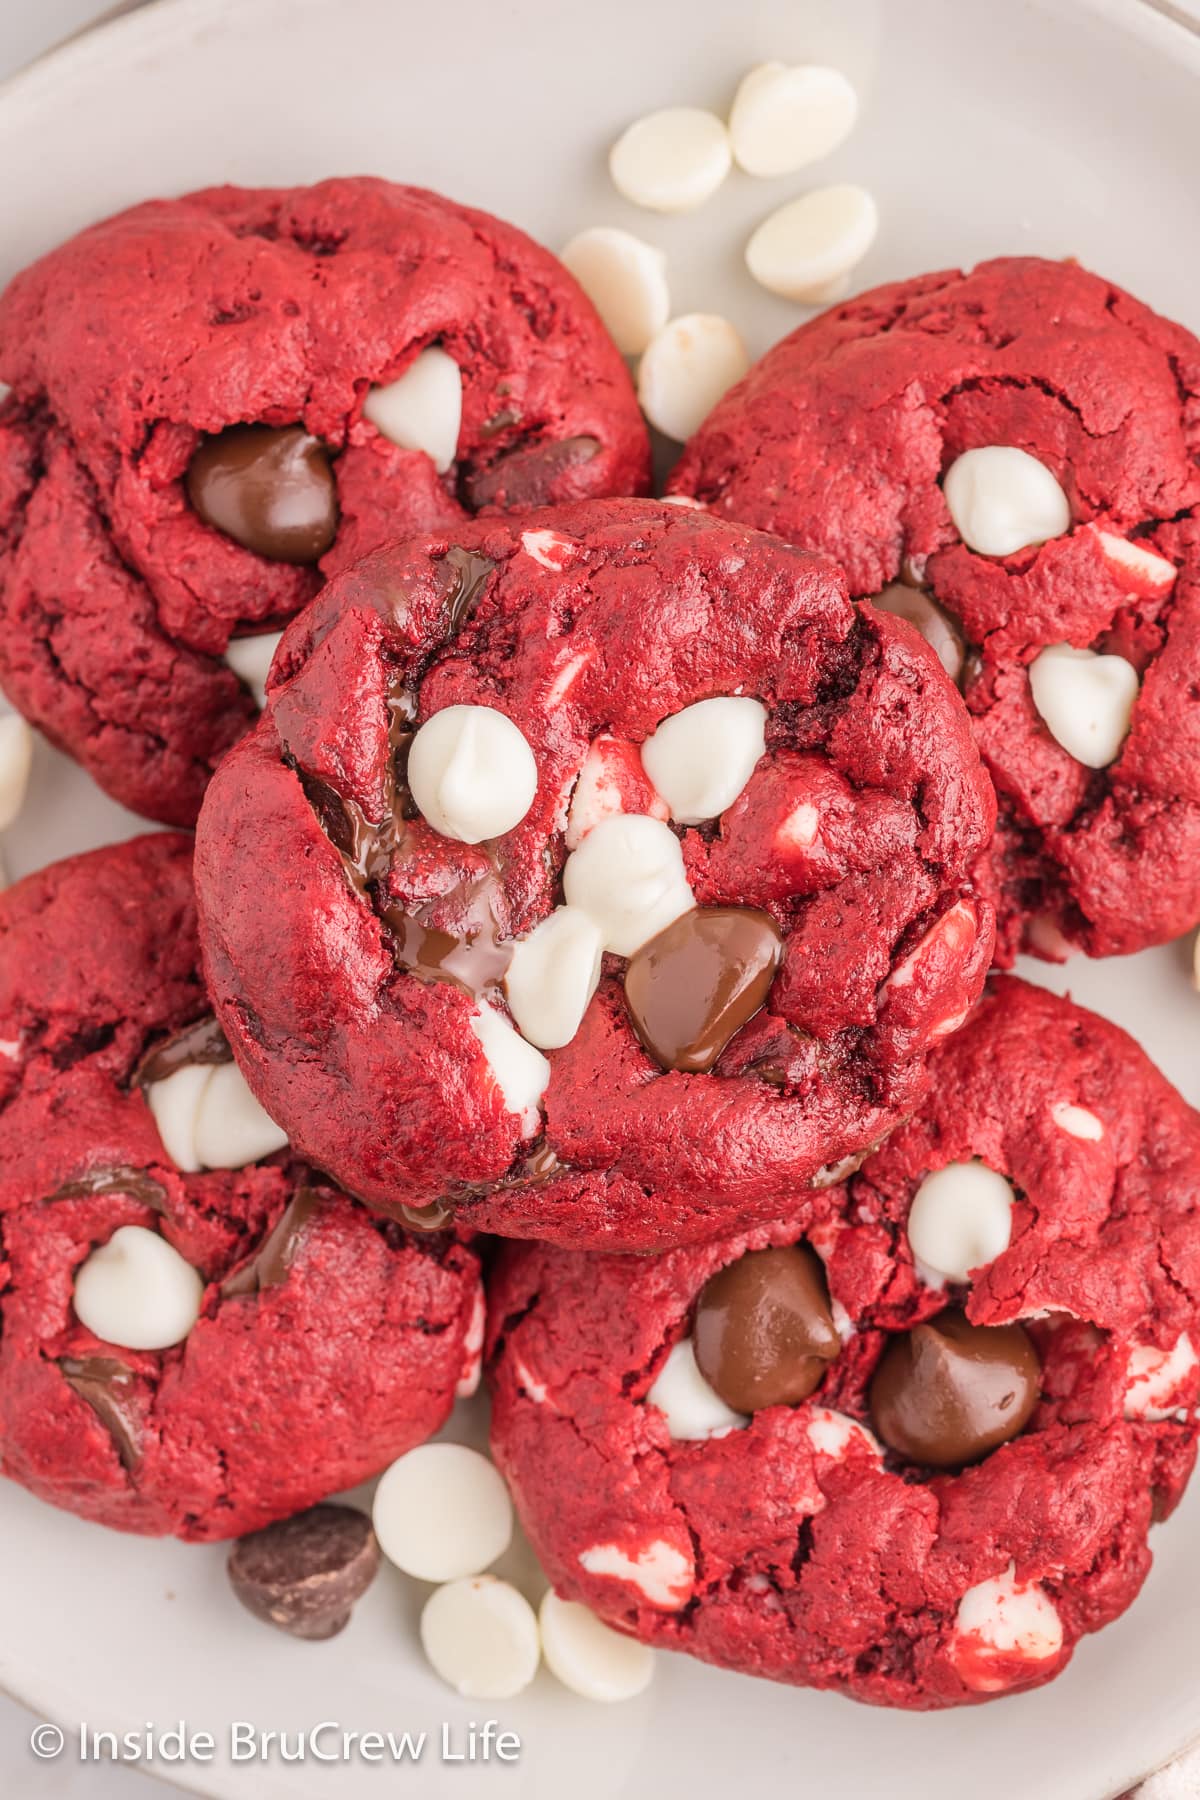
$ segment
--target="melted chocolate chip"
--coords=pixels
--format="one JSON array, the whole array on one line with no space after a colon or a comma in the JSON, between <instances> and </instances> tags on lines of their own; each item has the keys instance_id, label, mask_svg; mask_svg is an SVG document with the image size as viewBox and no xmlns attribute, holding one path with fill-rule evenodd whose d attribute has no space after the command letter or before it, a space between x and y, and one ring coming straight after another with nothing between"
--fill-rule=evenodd
<instances>
[{"instance_id":1,"label":"melted chocolate chip","mask_svg":"<svg viewBox=\"0 0 1200 1800\"><path fill-rule=\"evenodd\" d=\"M259 1292L269 1287L282 1284L286 1279L312 1216L320 1204L320 1193L308 1186L301 1186L295 1193L282 1214L253 1257L230 1275L222 1285L221 1294L226 1299Z\"/></svg>"},{"instance_id":2,"label":"melted chocolate chip","mask_svg":"<svg viewBox=\"0 0 1200 1800\"><path fill-rule=\"evenodd\" d=\"M599 440L589 436L575 437L536 443L511 450L484 467L467 471L462 478L462 492L467 505L474 510L494 506L516 509L532 508L547 503L560 479L571 470L586 465L601 451Z\"/></svg>"},{"instance_id":3,"label":"melted chocolate chip","mask_svg":"<svg viewBox=\"0 0 1200 1800\"><path fill-rule=\"evenodd\" d=\"M300 426L237 425L202 441L192 458L186 474L186 488L193 508L206 523L257 555L289 563L314 564L333 544L338 522L336 485L325 446Z\"/></svg>"},{"instance_id":4,"label":"melted chocolate chip","mask_svg":"<svg viewBox=\"0 0 1200 1800\"><path fill-rule=\"evenodd\" d=\"M441 1199L423 1207L399 1206L400 1217L405 1226L417 1232L437 1232L449 1228L454 1218L453 1206Z\"/></svg>"},{"instance_id":5,"label":"melted chocolate chip","mask_svg":"<svg viewBox=\"0 0 1200 1800\"><path fill-rule=\"evenodd\" d=\"M760 1010L766 999L782 953L782 936L770 916L753 908L711 908L688 911L630 957L625 976L625 999L630 1018L645 1049L666 1069L696 1072L710 1070L736 1032Z\"/></svg>"},{"instance_id":6,"label":"melted chocolate chip","mask_svg":"<svg viewBox=\"0 0 1200 1800\"><path fill-rule=\"evenodd\" d=\"M903 619L913 625L936 653L950 679L961 687L964 682L964 666L966 658L965 637L956 620L927 592L902 581L886 586L870 603L878 609Z\"/></svg>"},{"instance_id":7,"label":"melted chocolate chip","mask_svg":"<svg viewBox=\"0 0 1200 1800\"><path fill-rule=\"evenodd\" d=\"M701 1374L723 1401L737 1412L750 1413L769 1406L798 1403L812 1393L841 1349L820 1259L805 1245L750 1251L712 1276L700 1294L693 1329L694 1354Z\"/></svg>"},{"instance_id":8,"label":"melted chocolate chip","mask_svg":"<svg viewBox=\"0 0 1200 1800\"><path fill-rule=\"evenodd\" d=\"M135 1072L135 1082L143 1086L164 1080L182 1068L194 1065L214 1065L232 1061L232 1052L221 1028L214 1015L208 1015L182 1029L166 1039L145 1056Z\"/></svg>"},{"instance_id":9,"label":"melted chocolate chip","mask_svg":"<svg viewBox=\"0 0 1200 1800\"><path fill-rule=\"evenodd\" d=\"M233 1545L226 1565L235 1595L256 1617L302 1640L326 1640L342 1630L348 1622L353 1605L367 1589L378 1570L380 1553L369 1518L347 1506L325 1503L243 1537Z\"/></svg>"},{"instance_id":10,"label":"melted chocolate chip","mask_svg":"<svg viewBox=\"0 0 1200 1800\"><path fill-rule=\"evenodd\" d=\"M136 1380L132 1370L116 1359L98 1356L64 1357L58 1359L58 1365L68 1385L92 1410L108 1432L120 1461L126 1470L132 1469L141 1458L141 1426L135 1403Z\"/></svg>"},{"instance_id":11,"label":"melted chocolate chip","mask_svg":"<svg viewBox=\"0 0 1200 1800\"><path fill-rule=\"evenodd\" d=\"M1041 1371L1038 1355L1028 1333L1018 1324L990 1327L973 1326L959 1309L947 1309L931 1320L893 1338L877 1366L870 1389L870 1410L877 1433L888 1446L910 1461L936 1468L953 1468L972 1463L1019 1434L1038 1404Z\"/></svg>"},{"instance_id":12,"label":"melted chocolate chip","mask_svg":"<svg viewBox=\"0 0 1200 1800\"><path fill-rule=\"evenodd\" d=\"M448 627L451 632L456 632L471 619L479 603L488 580L497 565L493 560L458 546L450 546L443 560L442 567L453 574L454 584L448 595Z\"/></svg>"},{"instance_id":13,"label":"melted chocolate chip","mask_svg":"<svg viewBox=\"0 0 1200 1800\"><path fill-rule=\"evenodd\" d=\"M164 1187L144 1172L121 1166L105 1166L94 1169L82 1176L62 1184L45 1198L49 1201L54 1201L121 1194L129 1197L159 1212L164 1211L167 1197Z\"/></svg>"}]
</instances>

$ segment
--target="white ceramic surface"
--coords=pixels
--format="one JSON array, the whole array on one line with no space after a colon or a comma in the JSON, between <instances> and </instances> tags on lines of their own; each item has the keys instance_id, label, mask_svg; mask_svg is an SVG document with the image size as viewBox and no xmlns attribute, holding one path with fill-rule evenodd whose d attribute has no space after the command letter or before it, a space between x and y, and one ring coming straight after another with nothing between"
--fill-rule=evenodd
<instances>
[{"instance_id":1,"label":"white ceramic surface","mask_svg":"<svg viewBox=\"0 0 1200 1800\"><path fill-rule=\"evenodd\" d=\"M1188 0L818 0L607 0L598 8L554 0L167 0L69 47L0 93L0 166L8 171L0 278L84 222L146 195L224 179L284 183L361 170L429 184L511 216L554 247L588 223L620 224L660 242L671 258L673 309L727 311L756 355L801 315L752 287L740 251L751 226L811 177L761 183L739 176L693 218L651 219L617 199L603 171L606 145L640 111L675 101L725 108L745 67L764 58L830 61L852 75L863 99L862 123L818 178L865 181L879 197L883 227L856 285L1007 251L1075 254L1197 328L1200 40L1180 24ZM600 1710L540 1677L528 1696L490 1709L454 1701L422 1665L414 1631L423 1588L384 1577L341 1638L317 1647L268 1634L230 1601L218 1550L130 1540L78 1522L0 1484L5 1573L0 1598L0 1682L50 1719L122 1731L185 1720L226 1744L231 1720L292 1732L332 1719L349 1729L440 1731L494 1715L524 1740L517 1766L442 1764L434 1742L417 1768L347 1763L153 1764L156 1771L211 1795L462 1794L469 1786L544 1800L724 1794L742 1785L863 1800L905 1800L930 1786L984 1800L1097 1800L1118 1792L1200 1732L1200 1489L1155 1540L1156 1564L1140 1602L1122 1622L1084 1644L1064 1678L1035 1694L948 1716L891 1716L662 1658L656 1686L630 1706ZM1193 1100L1200 1100L1200 1001L1189 988L1187 945L1120 962L1027 971L1127 1025ZM11 874L128 833L138 825L41 745L27 812L3 844Z\"/></svg>"}]
</instances>

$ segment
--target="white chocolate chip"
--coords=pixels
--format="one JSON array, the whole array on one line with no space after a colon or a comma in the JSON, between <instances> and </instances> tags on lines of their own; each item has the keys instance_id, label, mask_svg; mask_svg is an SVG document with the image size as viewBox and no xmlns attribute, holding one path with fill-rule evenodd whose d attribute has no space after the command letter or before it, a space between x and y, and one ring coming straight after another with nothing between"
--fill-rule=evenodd
<instances>
[{"instance_id":1,"label":"white chocolate chip","mask_svg":"<svg viewBox=\"0 0 1200 1800\"><path fill-rule=\"evenodd\" d=\"M679 1441L721 1437L748 1424L748 1418L728 1407L709 1385L699 1370L691 1338L685 1338L673 1346L656 1380L646 1395L646 1402L663 1413L671 1437Z\"/></svg>"},{"instance_id":2,"label":"white chocolate chip","mask_svg":"<svg viewBox=\"0 0 1200 1800\"><path fill-rule=\"evenodd\" d=\"M227 646L224 661L250 690L260 710L265 706L267 676L276 650L283 635L282 631L264 633L232 639Z\"/></svg>"},{"instance_id":3,"label":"white chocolate chip","mask_svg":"<svg viewBox=\"0 0 1200 1800\"><path fill-rule=\"evenodd\" d=\"M1058 1657L1063 1643L1062 1621L1051 1599L1037 1583L1017 1583L1014 1563L1010 1563L1002 1575L982 1582L965 1591L960 1601L949 1655L965 1684L978 1692L995 1692L1016 1684L1022 1678L1012 1665L1016 1661L1034 1665Z\"/></svg>"},{"instance_id":4,"label":"white chocolate chip","mask_svg":"<svg viewBox=\"0 0 1200 1800\"><path fill-rule=\"evenodd\" d=\"M190 1064L182 1067L163 1079L146 1085L145 1096L167 1154L178 1169L184 1172L197 1172L202 1166L196 1148L196 1122L202 1097L212 1072L212 1064Z\"/></svg>"},{"instance_id":5,"label":"white chocolate chip","mask_svg":"<svg viewBox=\"0 0 1200 1800\"><path fill-rule=\"evenodd\" d=\"M747 243L745 257L750 274L765 288L784 297L820 305L832 286L848 276L870 249L878 232L878 210L870 192L855 184L840 184L813 191L779 208L760 224Z\"/></svg>"},{"instance_id":6,"label":"white chocolate chip","mask_svg":"<svg viewBox=\"0 0 1200 1800\"><path fill-rule=\"evenodd\" d=\"M807 1435L814 1450L839 1462L845 1459L853 1446L866 1451L881 1465L883 1458L882 1447L869 1429L846 1414L828 1408L812 1407L807 1417Z\"/></svg>"},{"instance_id":7,"label":"white chocolate chip","mask_svg":"<svg viewBox=\"0 0 1200 1800\"><path fill-rule=\"evenodd\" d=\"M547 570L560 574L576 556L580 548L579 541L549 529L523 531L521 535L521 544L525 553Z\"/></svg>"},{"instance_id":8,"label":"white chocolate chip","mask_svg":"<svg viewBox=\"0 0 1200 1800\"><path fill-rule=\"evenodd\" d=\"M739 333L727 319L715 314L685 314L671 321L658 332L645 350L638 370L638 399L649 423L666 436L681 443L691 436L726 392L747 373L750 361Z\"/></svg>"},{"instance_id":9,"label":"white chocolate chip","mask_svg":"<svg viewBox=\"0 0 1200 1800\"><path fill-rule=\"evenodd\" d=\"M622 814L600 821L578 848L568 856L562 873L566 902L590 914L599 929L606 949L626 958L696 904L686 876L679 841L665 823L645 816Z\"/></svg>"},{"instance_id":10,"label":"white chocolate chip","mask_svg":"<svg viewBox=\"0 0 1200 1800\"><path fill-rule=\"evenodd\" d=\"M1197 1353L1187 1332L1181 1334L1170 1352L1150 1345L1133 1345L1129 1357L1124 1411L1126 1418L1160 1421L1171 1416L1179 1408L1175 1396L1181 1384L1197 1366Z\"/></svg>"},{"instance_id":11,"label":"white chocolate chip","mask_svg":"<svg viewBox=\"0 0 1200 1800\"><path fill-rule=\"evenodd\" d=\"M538 1625L532 1607L513 1586L491 1575L454 1581L437 1589L423 1607L419 1630L424 1653L437 1674L462 1697L472 1699L509 1699L523 1691L535 1677L540 1657Z\"/></svg>"},{"instance_id":12,"label":"white chocolate chip","mask_svg":"<svg viewBox=\"0 0 1200 1800\"><path fill-rule=\"evenodd\" d=\"M0 715L0 830L6 829L14 823L24 803L32 762L34 735L24 718L16 713Z\"/></svg>"},{"instance_id":13,"label":"white chocolate chip","mask_svg":"<svg viewBox=\"0 0 1200 1800\"><path fill-rule=\"evenodd\" d=\"M1033 703L1052 736L1078 763L1093 769L1105 768L1117 758L1129 729L1139 689L1138 671L1124 658L1114 654L1101 654L1064 643L1051 646L1038 655L1028 669Z\"/></svg>"},{"instance_id":14,"label":"white chocolate chip","mask_svg":"<svg viewBox=\"0 0 1200 1800\"><path fill-rule=\"evenodd\" d=\"M695 1572L692 1558L667 1540L654 1538L633 1555L615 1542L592 1545L579 1554L579 1563L588 1573L625 1582L637 1588L649 1604L661 1610L677 1610L687 1604L693 1589Z\"/></svg>"},{"instance_id":15,"label":"white chocolate chip","mask_svg":"<svg viewBox=\"0 0 1200 1800\"><path fill-rule=\"evenodd\" d=\"M445 351L433 346L422 351L400 377L389 384L370 388L363 406L363 415L386 438L403 448L424 452L431 458L438 473L447 473L455 459L462 412L462 379L459 367Z\"/></svg>"},{"instance_id":16,"label":"white chocolate chip","mask_svg":"<svg viewBox=\"0 0 1200 1800\"><path fill-rule=\"evenodd\" d=\"M443 836L473 844L498 837L516 826L527 814L537 790L537 767L531 748L520 729L500 711L481 705L452 705L433 715L415 732L408 755L407 778L413 800L428 823Z\"/></svg>"},{"instance_id":17,"label":"white chocolate chip","mask_svg":"<svg viewBox=\"0 0 1200 1800\"><path fill-rule=\"evenodd\" d=\"M565 1687L587 1699L603 1702L626 1701L644 1692L653 1678L656 1656L651 1648L603 1623L589 1608L577 1602L563 1600L549 1589L538 1612L543 1656L549 1669Z\"/></svg>"},{"instance_id":18,"label":"white chocolate chip","mask_svg":"<svg viewBox=\"0 0 1200 1800\"><path fill-rule=\"evenodd\" d=\"M1102 1122L1094 1113L1071 1102L1060 1101L1052 1104L1050 1110L1053 1123L1065 1133L1080 1140L1098 1142L1104 1138L1104 1127Z\"/></svg>"},{"instance_id":19,"label":"white chocolate chip","mask_svg":"<svg viewBox=\"0 0 1200 1800\"><path fill-rule=\"evenodd\" d=\"M239 1169L260 1161L288 1144L287 1134L271 1119L252 1093L236 1063L228 1062L214 1066L199 1097L194 1128L195 1153L201 1168Z\"/></svg>"},{"instance_id":20,"label":"white chocolate chip","mask_svg":"<svg viewBox=\"0 0 1200 1800\"><path fill-rule=\"evenodd\" d=\"M1146 598L1161 598L1171 591L1179 574L1175 564L1143 544L1134 542L1094 526L1088 526L1095 535L1105 558L1114 574L1127 585L1130 596Z\"/></svg>"},{"instance_id":21,"label":"white chocolate chip","mask_svg":"<svg viewBox=\"0 0 1200 1800\"><path fill-rule=\"evenodd\" d=\"M595 306L606 328L623 355L639 355L670 316L665 254L656 247L618 228L595 227L576 234L561 253L561 260Z\"/></svg>"},{"instance_id":22,"label":"white chocolate chip","mask_svg":"<svg viewBox=\"0 0 1200 1800\"><path fill-rule=\"evenodd\" d=\"M667 718L641 747L644 769L678 823L695 824L719 817L742 792L765 748L766 709L754 698L720 697L698 702Z\"/></svg>"},{"instance_id":23,"label":"white chocolate chip","mask_svg":"<svg viewBox=\"0 0 1200 1800\"><path fill-rule=\"evenodd\" d=\"M423 1580L445 1582L481 1573L509 1547L513 1526L512 1504L504 1481L495 1466L479 1452L453 1443L427 1443L401 1456L385 1472L377 1485L372 1512L374 1528L384 1555L405 1573Z\"/></svg>"},{"instance_id":24,"label":"white chocolate chip","mask_svg":"<svg viewBox=\"0 0 1200 1800\"><path fill-rule=\"evenodd\" d=\"M540 1101L549 1083L551 1071L550 1064L542 1053L518 1034L504 1017L487 1003L481 1003L479 1012L468 1021L479 1042L506 1109L520 1117L524 1136L534 1136L540 1121Z\"/></svg>"},{"instance_id":25,"label":"white chocolate chip","mask_svg":"<svg viewBox=\"0 0 1200 1800\"><path fill-rule=\"evenodd\" d=\"M740 167L753 176L770 177L793 172L831 154L848 136L857 118L858 104L855 90L840 71L821 65L788 66L779 62L766 62L750 70L739 85L730 116L729 131L734 158Z\"/></svg>"},{"instance_id":26,"label":"white chocolate chip","mask_svg":"<svg viewBox=\"0 0 1200 1800\"><path fill-rule=\"evenodd\" d=\"M461 1374L455 1388L456 1398L470 1398L478 1391L482 1373L482 1357L486 1325L486 1298L482 1287L477 1287L473 1303L471 1316L463 1341L464 1360Z\"/></svg>"},{"instance_id":27,"label":"white chocolate chip","mask_svg":"<svg viewBox=\"0 0 1200 1800\"><path fill-rule=\"evenodd\" d=\"M967 1281L972 1271L989 1264L1009 1247L1015 1193L1008 1179L979 1160L951 1163L924 1178L913 1198L907 1224L907 1237L920 1274L930 1272L935 1279L928 1285Z\"/></svg>"},{"instance_id":28,"label":"white chocolate chip","mask_svg":"<svg viewBox=\"0 0 1200 1800\"><path fill-rule=\"evenodd\" d=\"M505 976L506 997L519 1030L528 1041L544 1050L561 1048L575 1036L600 979L603 945L599 929L589 915L570 905L556 908L529 936L517 942Z\"/></svg>"},{"instance_id":29,"label":"white chocolate chip","mask_svg":"<svg viewBox=\"0 0 1200 1800\"><path fill-rule=\"evenodd\" d=\"M683 213L698 208L713 195L729 173L732 159L727 128L714 113L691 107L672 107L644 116L628 128L610 150L609 171L615 187L627 199L640 206L663 213Z\"/></svg>"},{"instance_id":30,"label":"white chocolate chip","mask_svg":"<svg viewBox=\"0 0 1200 1800\"><path fill-rule=\"evenodd\" d=\"M161 1350L177 1344L187 1336L198 1318L205 1283L197 1272L159 1233L139 1226L121 1226L104 1245L93 1251L75 1274L74 1311L87 1329L106 1342L133 1350Z\"/></svg>"},{"instance_id":31,"label":"white chocolate chip","mask_svg":"<svg viewBox=\"0 0 1200 1800\"><path fill-rule=\"evenodd\" d=\"M1004 557L1068 532L1071 518L1068 498L1052 472L1038 459L1017 447L994 445L971 449L961 454L947 470L943 482L944 497L954 525L968 548L987 557Z\"/></svg>"}]
</instances>

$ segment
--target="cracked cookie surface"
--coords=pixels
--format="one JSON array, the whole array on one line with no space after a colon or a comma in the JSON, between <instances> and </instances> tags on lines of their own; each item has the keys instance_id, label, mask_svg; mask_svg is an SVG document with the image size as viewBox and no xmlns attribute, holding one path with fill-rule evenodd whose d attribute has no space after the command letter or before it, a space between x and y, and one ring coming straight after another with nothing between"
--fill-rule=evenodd
<instances>
[{"instance_id":1,"label":"cracked cookie surface","mask_svg":"<svg viewBox=\"0 0 1200 1800\"><path fill-rule=\"evenodd\" d=\"M0 301L0 377L13 390L0 411L0 681L15 704L126 806L171 824L190 825L216 759L254 721L254 698L224 659L232 639L279 630L330 574L391 536L464 520L480 509L644 490L648 477L647 438L624 365L583 293L555 259L512 226L425 191L360 177L291 190L221 188L143 205L89 228L15 278ZM188 499L188 467L205 437L245 423L303 428L324 447L336 496L336 534L318 566L259 554L204 521ZM430 455L390 440L363 415L369 383L393 383L429 345L453 359L462 379L461 417L451 465L441 474Z\"/></svg>"},{"instance_id":2,"label":"cracked cookie surface","mask_svg":"<svg viewBox=\"0 0 1200 1800\"><path fill-rule=\"evenodd\" d=\"M992 800L959 699L930 650L888 617L856 613L833 566L771 539L678 507L609 500L417 539L365 561L329 586L285 636L261 724L224 762L206 798L196 844L207 974L225 1028L251 1087L294 1141L356 1194L386 1210L451 1206L466 1225L620 1249L672 1244L775 1213L789 1192L880 1137L917 1099L928 1046L960 1023L983 982L992 923L964 876L991 831ZM740 907L782 948L764 1005L735 1029L705 1073L657 1062L630 1022L626 953L608 955L573 1036L548 1052L532 1119L510 1103L476 1025L513 1050L503 982L514 944L556 912L567 858L589 854L588 834L631 812L675 862L703 919ZM405 757L428 719L454 706L500 711L525 737L536 791L520 823L489 842L463 843L438 832L415 808ZM759 703L763 753L739 774L718 818L673 827L641 761L641 746L667 720L721 695Z\"/></svg>"},{"instance_id":3,"label":"cracked cookie surface","mask_svg":"<svg viewBox=\"0 0 1200 1800\"><path fill-rule=\"evenodd\" d=\"M838 558L856 598L872 599L902 580L921 590L951 618L967 705L1000 801L1000 827L981 877L997 899L1000 958L1007 963L1022 948L1058 959L1073 945L1095 956L1127 952L1180 935L1200 918L1200 709L1193 676L1200 623L1200 343L1121 290L1072 264L1010 258L885 286L836 307L786 337L722 400L685 451L670 486L714 509ZM1048 469L1064 493L1071 523L1066 531L1002 557L978 554L959 537L940 484L963 452L993 445L1017 446ZM1079 761L1049 730L1031 690L1030 666L1047 647L1065 644L1126 660L1141 685L1117 756L1098 769Z\"/></svg>"},{"instance_id":4,"label":"cracked cookie surface","mask_svg":"<svg viewBox=\"0 0 1200 1800\"><path fill-rule=\"evenodd\" d=\"M0 896L0 1471L55 1504L126 1531L197 1538L235 1537L366 1478L435 1431L477 1366L482 1297L476 1256L446 1234L418 1239L361 1208L285 1149L247 1167L181 1172L168 1154L146 1097L147 1057L158 1049L211 1010L199 973L189 839L161 833L54 865ZM183 1341L163 1350L134 1349L95 1337L73 1310L73 1287L84 1261L125 1226L160 1235L204 1281L198 1317Z\"/></svg>"},{"instance_id":5,"label":"cracked cookie surface","mask_svg":"<svg viewBox=\"0 0 1200 1800\"><path fill-rule=\"evenodd\" d=\"M1029 985L1000 977L961 1033L934 1052L931 1096L845 1186L802 1198L784 1224L656 1258L588 1257L546 1245L506 1246L489 1286L489 1368L493 1397L493 1449L543 1567L558 1591L640 1638L725 1666L903 1708L947 1707L1042 1683L1063 1668L1080 1636L1106 1625L1133 1601L1149 1567L1148 1530L1177 1503L1195 1459L1200 1256L1197 1229L1200 1120L1125 1034L1098 1017ZM742 1415L669 1397L665 1367L685 1342L704 1352L696 1308L711 1277L749 1252L805 1240L820 1256L842 1345L807 1400ZM960 1469L928 1469L885 1449L875 1436L872 1380L887 1345L936 1318L950 1299L988 1330L1022 1320L1040 1361L1040 1398L1023 1431ZM1012 1186L1008 1245L960 1281L939 1285L918 1271L907 1234L917 1192L932 1173L984 1164Z\"/></svg>"}]
</instances>

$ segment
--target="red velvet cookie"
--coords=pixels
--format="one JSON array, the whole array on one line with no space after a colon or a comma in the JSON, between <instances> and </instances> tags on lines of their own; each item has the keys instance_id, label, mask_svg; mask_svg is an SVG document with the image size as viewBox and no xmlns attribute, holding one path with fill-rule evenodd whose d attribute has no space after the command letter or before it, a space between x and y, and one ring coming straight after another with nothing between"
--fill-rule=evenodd
<instances>
[{"instance_id":1,"label":"red velvet cookie","mask_svg":"<svg viewBox=\"0 0 1200 1800\"><path fill-rule=\"evenodd\" d=\"M29 878L0 898L0 1469L46 1500L120 1529L209 1540L244 1533L368 1477L439 1428L460 1385L474 1380L482 1333L482 1296L475 1254L445 1235L416 1238L362 1209L292 1154L247 1093L215 1026L198 970L189 839L161 834L65 861Z\"/></svg>"},{"instance_id":2,"label":"red velvet cookie","mask_svg":"<svg viewBox=\"0 0 1200 1800\"><path fill-rule=\"evenodd\" d=\"M963 879L991 830L993 801L959 700L927 645L886 615L855 611L832 564L685 508L614 500L421 538L375 556L330 585L284 637L264 718L217 772L198 825L197 879L211 991L248 1082L298 1145L360 1197L386 1210L452 1208L464 1223L511 1235L638 1250L696 1239L777 1212L782 1198L883 1135L916 1102L929 1045L960 1024L981 986L992 943L991 916Z\"/></svg>"},{"instance_id":3,"label":"red velvet cookie","mask_svg":"<svg viewBox=\"0 0 1200 1800\"><path fill-rule=\"evenodd\" d=\"M834 555L845 567L851 591L915 619L960 678L981 749L1000 796L1000 824L990 862L1004 960L1023 947L1057 958L1074 945L1096 956L1130 951L1180 934L1200 919L1200 708L1192 679L1200 641L1200 343L1120 290L1073 264L1002 258L966 274L940 273L878 289L839 306L785 338L720 403L684 453L671 485L717 511Z\"/></svg>"},{"instance_id":4,"label":"red velvet cookie","mask_svg":"<svg viewBox=\"0 0 1200 1800\"><path fill-rule=\"evenodd\" d=\"M425 191L358 177L295 190L216 189L139 206L88 229L17 277L0 300L0 377L13 391L0 413L0 681L13 702L125 805L175 824L192 824L214 762L249 726L277 632L330 574L389 537L458 523L480 510L644 490L648 477L647 438L625 367L580 288L554 258L510 225Z\"/></svg>"},{"instance_id":5,"label":"red velvet cookie","mask_svg":"<svg viewBox=\"0 0 1200 1800\"><path fill-rule=\"evenodd\" d=\"M1176 1504L1195 1459L1200 1290L1200 1120L1127 1036L1105 1021L1041 990L999 979L962 1032L934 1053L930 1099L843 1188L802 1197L788 1222L658 1258L588 1257L547 1246L507 1247L489 1294L494 1456L507 1476L527 1532L554 1587L633 1635L732 1668L906 1708L953 1706L1046 1681L1065 1665L1078 1638L1112 1620L1134 1599L1149 1566L1148 1527Z\"/></svg>"}]
</instances>

